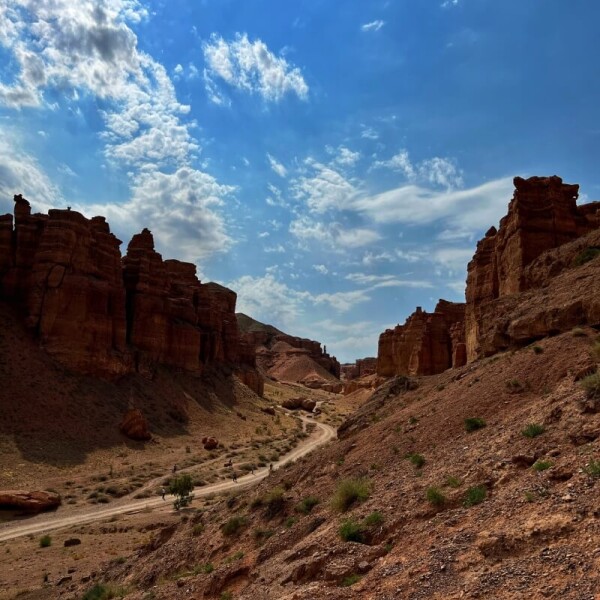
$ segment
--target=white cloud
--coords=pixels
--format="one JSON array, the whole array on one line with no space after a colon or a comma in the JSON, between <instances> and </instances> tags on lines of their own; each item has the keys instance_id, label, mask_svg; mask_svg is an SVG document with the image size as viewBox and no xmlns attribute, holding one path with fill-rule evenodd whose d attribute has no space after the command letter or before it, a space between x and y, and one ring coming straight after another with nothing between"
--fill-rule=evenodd
<instances>
[{"instance_id":1,"label":"white cloud","mask_svg":"<svg viewBox=\"0 0 600 600\"><path fill-rule=\"evenodd\" d=\"M313 265L313 269L318 272L324 275L328 274L329 272L326 266L321 264L317 264L319 265Z\"/></svg>"},{"instance_id":2,"label":"white cloud","mask_svg":"<svg viewBox=\"0 0 600 600\"><path fill-rule=\"evenodd\" d=\"M304 162L312 172L309 176L302 176L292 181L292 189L296 198L305 202L312 213L323 213L329 210L343 210L349 207L354 199L359 195L359 189L355 187L353 183L337 171L330 167L317 162L312 159L308 159Z\"/></svg>"},{"instance_id":3,"label":"white cloud","mask_svg":"<svg viewBox=\"0 0 600 600\"><path fill-rule=\"evenodd\" d=\"M275 56L259 38L251 43L246 34L237 34L233 41L228 42L216 34L212 34L210 41L203 43L203 50L206 67L204 72L207 91L211 100L218 104L223 104L223 96L218 91L217 80L221 80L237 89L260 95L264 100L278 102L288 93L296 94L301 99L307 99L309 89L300 70L287 62L285 58Z\"/></svg>"},{"instance_id":4,"label":"white cloud","mask_svg":"<svg viewBox=\"0 0 600 600\"><path fill-rule=\"evenodd\" d=\"M361 26L361 30L365 32L374 32L378 31L385 25L385 21L381 20L374 20L374 21L367 23L366 23Z\"/></svg>"},{"instance_id":5,"label":"white cloud","mask_svg":"<svg viewBox=\"0 0 600 600\"><path fill-rule=\"evenodd\" d=\"M376 140L379 138L379 134L373 128L369 127L367 127L363 125L363 129L361 133L361 138L365 139Z\"/></svg>"},{"instance_id":6,"label":"white cloud","mask_svg":"<svg viewBox=\"0 0 600 600\"><path fill-rule=\"evenodd\" d=\"M264 247L264 252L269 253L285 253L285 249L283 245L279 244L277 244L277 245L269 247Z\"/></svg>"},{"instance_id":7,"label":"white cloud","mask_svg":"<svg viewBox=\"0 0 600 600\"><path fill-rule=\"evenodd\" d=\"M265 238L269 236L270 234L269 232L265 231L264 232L260 232L258 235L259 238Z\"/></svg>"},{"instance_id":8,"label":"white cloud","mask_svg":"<svg viewBox=\"0 0 600 600\"><path fill-rule=\"evenodd\" d=\"M366 302L371 299L366 290L353 290L355 291L344 292L326 293L318 294L312 298L315 304L328 304L329 306L337 311L346 312L358 304Z\"/></svg>"},{"instance_id":9,"label":"white cloud","mask_svg":"<svg viewBox=\"0 0 600 600\"><path fill-rule=\"evenodd\" d=\"M374 163L372 168L388 168L392 170L401 172L408 180L414 180L416 176L416 171L410 159L408 151L403 149L386 161L377 161Z\"/></svg>"},{"instance_id":10,"label":"white cloud","mask_svg":"<svg viewBox=\"0 0 600 600\"><path fill-rule=\"evenodd\" d=\"M459 4L459 0L444 0L441 5L442 8L449 8L457 6Z\"/></svg>"},{"instance_id":11,"label":"white cloud","mask_svg":"<svg viewBox=\"0 0 600 600\"><path fill-rule=\"evenodd\" d=\"M354 166L361 156L359 152L352 151L346 147L340 146L337 151L336 157L334 158L334 162L340 165L349 167Z\"/></svg>"},{"instance_id":12,"label":"white cloud","mask_svg":"<svg viewBox=\"0 0 600 600\"><path fill-rule=\"evenodd\" d=\"M511 198L513 190L512 178L501 178L470 189L438 191L416 185L406 185L372 196L355 199L352 203L352 208L367 216L377 223L402 223L414 225L427 225L442 221L448 227L456 230L476 232L489 228L490 224L497 223L506 212L507 202Z\"/></svg>"},{"instance_id":13,"label":"white cloud","mask_svg":"<svg viewBox=\"0 0 600 600\"><path fill-rule=\"evenodd\" d=\"M308 217L303 216L294 220L290 223L289 230L292 235L305 242L313 240L339 250L356 248L368 245L380 239L380 235L374 230L358 227L347 229L337 222L325 223L321 221L315 221Z\"/></svg>"},{"instance_id":14,"label":"white cloud","mask_svg":"<svg viewBox=\"0 0 600 600\"><path fill-rule=\"evenodd\" d=\"M287 175L287 170L284 165L277 161L271 154L267 153L267 157L271 168L276 174L283 178Z\"/></svg>"},{"instance_id":15,"label":"white cloud","mask_svg":"<svg viewBox=\"0 0 600 600\"><path fill-rule=\"evenodd\" d=\"M287 208L288 204L284 198L281 190L275 186L269 183L267 187L270 193L267 197L265 201L270 206L276 207Z\"/></svg>"},{"instance_id":16,"label":"white cloud","mask_svg":"<svg viewBox=\"0 0 600 600\"><path fill-rule=\"evenodd\" d=\"M345 278L354 283L362 285L371 285L370 290L388 287L426 288L431 288L432 286L431 282L427 281L412 279L401 280L394 275L381 275L358 273L349 273Z\"/></svg>"},{"instance_id":17,"label":"white cloud","mask_svg":"<svg viewBox=\"0 0 600 600\"><path fill-rule=\"evenodd\" d=\"M34 211L45 212L49 209L65 202L60 190L51 180L33 156L19 149L20 141L10 132L0 127L0 214L13 213L14 206L12 199L15 194L23 194L31 203Z\"/></svg>"}]
</instances>

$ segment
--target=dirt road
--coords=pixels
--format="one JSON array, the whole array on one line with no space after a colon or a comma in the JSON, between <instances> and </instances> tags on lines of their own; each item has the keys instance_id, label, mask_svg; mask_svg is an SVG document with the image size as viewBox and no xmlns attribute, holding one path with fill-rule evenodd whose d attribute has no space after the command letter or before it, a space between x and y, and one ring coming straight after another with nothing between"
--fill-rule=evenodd
<instances>
[{"instance_id":1,"label":"dirt road","mask_svg":"<svg viewBox=\"0 0 600 600\"><path fill-rule=\"evenodd\" d=\"M33 517L25 521L6 523L0 526L0 542L9 540L28 535L36 535L63 528L99 521L119 514L134 513L147 509L172 504L157 498L132 501L125 499L115 502L111 507L87 509L83 511L79 511L63 516L60 509L51 516L44 514ZM336 430L328 425L316 422L305 417L301 417L305 423L313 423L317 426L315 432L303 442L273 465L276 469L289 462L297 459L309 453L316 448L336 438ZM201 487L194 490L194 497L201 497L235 489L241 489L255 485L270 475L267 467L252 474L240 476L235 484L232 480Z\"/></svg>"}]
</instances>

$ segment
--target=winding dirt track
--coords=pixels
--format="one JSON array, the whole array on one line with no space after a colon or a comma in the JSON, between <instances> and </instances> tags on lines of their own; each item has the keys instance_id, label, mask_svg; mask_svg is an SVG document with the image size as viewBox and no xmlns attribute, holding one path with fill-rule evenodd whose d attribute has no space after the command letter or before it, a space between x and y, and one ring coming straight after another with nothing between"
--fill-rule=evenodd
<instances>
[{"instance_id":1,"label":"winding dirt track","mask_svg":"<svg viewBox=\"0 0 600 600\"><path fill-rule=\"evenodd\" d=\"M120 502L118 501L108 508L97 508L74 512L67 516L61 516L59 512L50 517L46 514L33 517L26 522L20 521L5 524L0 527L0 542L9 540L28 535L34 535L73 526L91 523L121 514L139 512L147 508L163 506L167 503L158 497L150 499ZM309 453L316 448L336 438L336 430L330 426L301 417L305 423L314 423L317 428L314 434L274 464L274 469ZM269 475L268 468L256 471L254 475L247 475L239 477L236 484L232 480L201 487L194 490L194 497L201 497L216 493L249 487L257 484Z\"/></svg>"}]
</instances>

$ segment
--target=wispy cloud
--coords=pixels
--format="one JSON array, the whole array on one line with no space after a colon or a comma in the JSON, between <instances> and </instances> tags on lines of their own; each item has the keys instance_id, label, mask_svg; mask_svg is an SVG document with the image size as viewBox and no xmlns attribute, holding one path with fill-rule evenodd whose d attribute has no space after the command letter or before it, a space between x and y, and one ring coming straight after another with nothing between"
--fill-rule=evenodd
<instances>
[{"instance_id":1,"label":"wispy cloud","mask_svg":"<svg viewBox=\"0 0 600 600\"><path fill-rule=\"evenodd\" d=\"M224 99L217 86L218 79L236 89L259 95L266 101L279 102L288 93L294 94L304 101L308 96L309 88L299 68L289 64L285 58L276 55L268 49L267 45L259 39L251 42L246 34L237 34L230 42L213 33L208 42L204 42L202 47L206 66L204 72L209 98L217 104L224 104Z\"/></svg>"},{"instance_id":2,"label":"wispy cloud","mask_svg":"<svg viewBox=\"0 0 600 600\"><path fill-rule=\"evenodd\" d=\"M374 21L367 23L366 23L361 26L361 30L365 32L376 32L380 30L385 24L385 21L381 20L374 20Z\"/></svg>"},{"instance_id":3,"label":"wispy cloud","mask_svg":"<svg viewBox=\"0 0 600 600\"><path fill-rule=\"evenodd\" d=\"M287 175L287 170L284 165L277 161L271 154L267 153L267 157L271 168L276 174L283 178Z\"/></svg>"}]
</instances>

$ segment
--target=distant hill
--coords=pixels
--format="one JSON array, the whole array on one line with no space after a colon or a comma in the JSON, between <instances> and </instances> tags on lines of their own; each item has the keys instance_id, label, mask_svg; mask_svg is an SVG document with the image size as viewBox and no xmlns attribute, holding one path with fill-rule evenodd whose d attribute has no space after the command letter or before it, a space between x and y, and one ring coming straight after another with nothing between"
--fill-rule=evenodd
<instances>
[{"instance_id":1,"label":"distant hill","mask_svg":"<svg viewBox=\"0 0 600 600\"><path fill-rule=\"evenodd\" d=\"M236 313L239 328L242 333L249 333L262 332L269 333L273 335L287 335L281 331L274 327L274 326L262 323L254 319L243 313Z\"/></svg>"}]
</instances>

